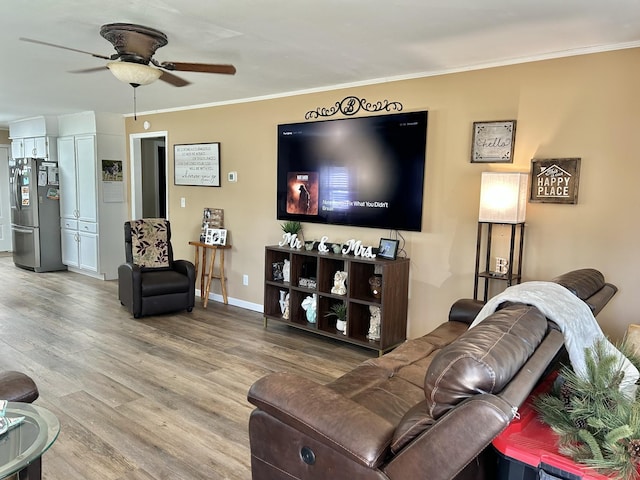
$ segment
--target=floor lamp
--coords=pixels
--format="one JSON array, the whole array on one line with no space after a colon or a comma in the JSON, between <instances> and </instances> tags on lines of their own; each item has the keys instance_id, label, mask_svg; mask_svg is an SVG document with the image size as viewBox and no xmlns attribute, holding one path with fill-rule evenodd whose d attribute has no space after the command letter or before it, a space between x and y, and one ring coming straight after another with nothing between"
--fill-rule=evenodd
<instances>
[{"instance_id":1,"label":"floor lamp","mask_svg":"<svg viewBox=\"0 0 640 480\"><path fill-rule=\"evenodd\" d=\"M488 287L490 279L506 281L508 286L521 281L522 265L522 255L527 197L528 174L517 172L482 172L478 227L476 259L476 271L474 283L474 298L478 299L479 280L484 278L484 287L483 298L485 302L488 297ZM494 225L506 225L510 227L510 245L508 259L501 257L497 258L495 268L491 269L491 255ZM483 233L486 229L485 261L483 270L480 265L481 259ZM517 265L514 270L514 262L517 258ZM519 235L519 240L516 245L516 239Z\"/></svg>"}]
</instances>

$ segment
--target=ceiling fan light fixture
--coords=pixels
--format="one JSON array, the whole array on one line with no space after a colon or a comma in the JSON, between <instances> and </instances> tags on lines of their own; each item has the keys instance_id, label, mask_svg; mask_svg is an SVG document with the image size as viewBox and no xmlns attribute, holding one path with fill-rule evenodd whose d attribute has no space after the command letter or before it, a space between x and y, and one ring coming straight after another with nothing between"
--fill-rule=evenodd
<instances>
[{"instance_id":1,"label":"ceiling fan light fixture","mask_svg":"<svg viewBox=\"0 0 640 480\"><path fill-rule=\"evenodd\" d=\"M119 80L132 85L136 87L140 85L148 85L159 79L162 74L162 71L147 65L136 63L119 61L107 62L107 66L113 75Z\"/></svg>"}]
</instances>

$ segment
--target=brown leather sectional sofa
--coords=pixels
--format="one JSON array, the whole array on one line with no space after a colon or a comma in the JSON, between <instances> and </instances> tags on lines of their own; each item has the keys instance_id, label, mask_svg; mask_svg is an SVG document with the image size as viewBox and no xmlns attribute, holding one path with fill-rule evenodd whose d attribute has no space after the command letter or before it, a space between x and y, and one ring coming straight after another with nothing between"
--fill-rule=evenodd
<instances>
[{"instance_id":1,"label":"brown leather sectional sofa","mask_svg":"<svg viewBox=\"0 0 640 480\"><path fill-rule=\"evenodd\" d=\"M350 372L327 385L321 385L294 373L274 373L260 379L249 389L248 400L257 407L252 413L249 424L252 461L252 479L257 480L288 479L458 479L495 479L491 441L508 425L527 396L564 351L562 334L536 307L510 302L472 329L467 328L482 305L477 301L461 300L452 307L449 320L425 336L408 341L384 356L366 361ZM605 282L601 273L592 269L581 269L554 279L589 304L596 315L615 293L617 288Z\"/></svg>"}]
</instances>

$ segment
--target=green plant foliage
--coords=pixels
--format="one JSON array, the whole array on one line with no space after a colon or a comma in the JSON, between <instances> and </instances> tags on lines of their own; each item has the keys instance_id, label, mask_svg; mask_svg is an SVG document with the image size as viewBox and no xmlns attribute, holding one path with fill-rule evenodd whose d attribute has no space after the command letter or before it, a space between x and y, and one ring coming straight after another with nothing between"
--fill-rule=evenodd
<instances>
[{"instance_id":1,"label":"green plant foliage","mask_svg":"<svg viewBox=\"0 0 640 480\"><path fill-rule=\"evenodd\" d=\"M344 302L340 302L332 305L330 309L330 312L325 315L327 317L335 316L338 320L345 321L347 314L347 307Z\"/></svg>"},{"instance_id":2,"label":"green plant foliage","mask_svg":"<svg viewBox=\"0 0 640 480\"><path fill-rule=\"evenodd\" d=\"M296 234L302 229L301 223L298 221L287 221L280 226L285 233Z\"/></svg>"},{"instance_id":3,"label":"green plant foliage","mask_svg":"<svg viewBox=\"0 0 640 480\"><path fill-rule=\"evenodd\" d=\"M558 436L558 449L560 453L600 472L621 480L637 480L640 463L640 404L637 394L635 399L629 399L618 389L624 376L622 366L617 357L607 351L604 343L597 343L594 348L585 350L586 378L579 377L569 366L563 366L551 391L535 398L533 405L542 421L548 424ZM619 348L634 366L640 365L640 359L623 344Z\"/></svg>"}]
</instances>

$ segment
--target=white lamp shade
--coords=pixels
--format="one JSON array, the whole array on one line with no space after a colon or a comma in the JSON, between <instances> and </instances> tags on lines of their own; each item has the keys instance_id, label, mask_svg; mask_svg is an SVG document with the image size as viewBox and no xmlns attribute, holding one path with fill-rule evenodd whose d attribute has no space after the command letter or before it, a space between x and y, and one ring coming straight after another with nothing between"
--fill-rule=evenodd
<instances>
[{"instance_id":1,"label":"white lamp shade","mask_svg":"<svg viewBox=\"0 0 640 480\"><path fill-rule=\"evenodd\" d=\"M137 63L117 61L107 63L107 66L115 77L120 81L131 84L135 86L142 85L146 85L154 82L161 76L162 71L147 65Z\"/></svg>"},{"instance_id":2,"label":"white lamp shade","mask_svg":"<svg viewBox=\"0 0 640 480\"><path fill-rule=\"evenodd\" d=\"M482 172L479 217L479 222L504 223L523 223L525 218L527 199L528 173L496 172Z\"/></svg>"}]
</instances>

